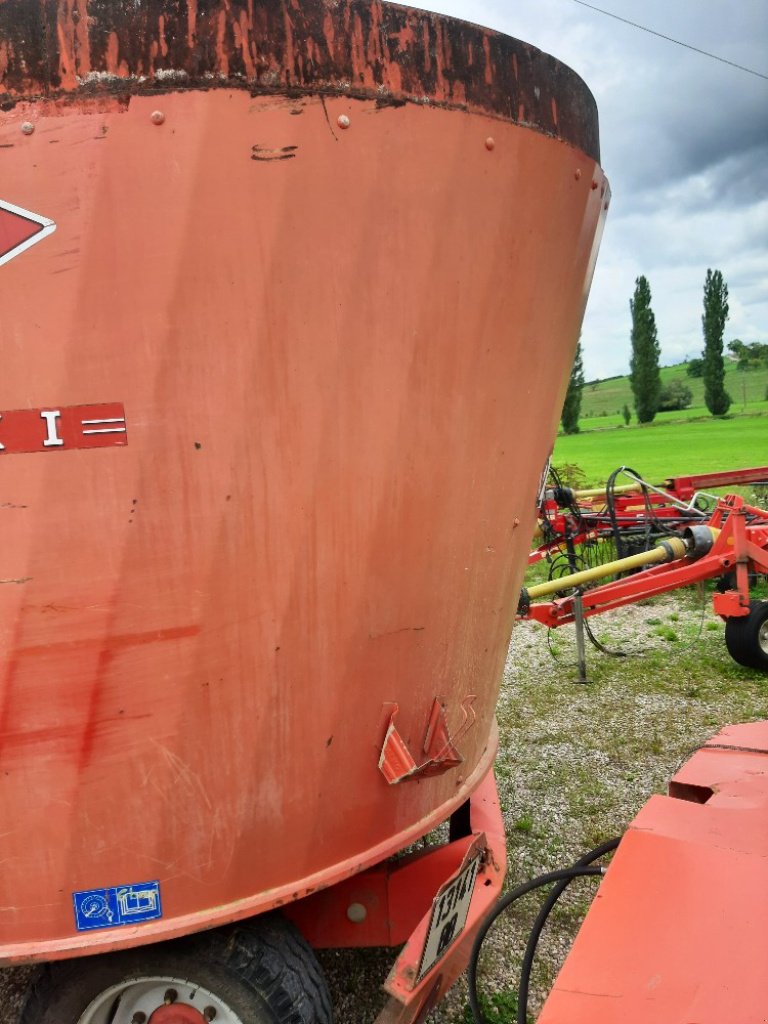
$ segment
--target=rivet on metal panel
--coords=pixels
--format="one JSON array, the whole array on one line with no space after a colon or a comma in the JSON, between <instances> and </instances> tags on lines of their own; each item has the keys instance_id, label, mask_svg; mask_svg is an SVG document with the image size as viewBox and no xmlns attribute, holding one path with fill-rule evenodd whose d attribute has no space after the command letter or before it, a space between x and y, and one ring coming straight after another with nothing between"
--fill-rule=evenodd
<instances>
[{"instance_id":1,"label":"rivet on metal panel","mask_svg":"<svg viewBox=\"0 0 768 1024\"><path fill-rule=\"evenodd\" d=\"M162 111L156 110L151 115L151 120L153 124L158 126L163 124L165 121L165 115Z\"/></svg>"},{"instance_id":2,"label":"rivet on metal panel","mask_svg":"<svg viewBox=\"0 0 768 1024\"><path fill-rule=\"evenodd\" d=\"M494 150L496 145L494 137L488 137L485 142L486 149L490 151Z\"/></svg>"},{"instance_id":3,"label":"rivet on metal panel","mask_svg":"<svg viewBox=\"0 0 768 1024\"><path fill-rule=\"evenodd\" d=\"M345 130L349 128L351 123L350 119L347 115L343 114L338 117L337 122L340 128L345 129Z\"/></svg>"},{"instance_id":4,"label":"rivet on metal panel","mask_svg":"<svg viewBox=\"0 0 768 1024\"><path fill-rule=\"evenodd\" d=\"M574 174L574 177L576 181L580 180L582 176L582 172L581 169L577 169Z\"/></svg>"},{"instance_id":5,"label":"rivet on metal panel","mask_svg":"<svg viewBox=\"0 0 768 1024\"><path fill-rule=\"evenodd\" d=\"M21 124L21 129L22 133L26 135L31 135L35 130L35 125L28 121Z\"/></svg>"},{"instance_id":6,"label":"rivet on metal panel","mask_svg":"<svg viewBox=\"0 0 768 1024\"><path fill-rule=\"evenodd\" d=\"M347 910L347 918L353 923L359 924L365 921L367 917L367 910L365 906L359 903L352 903Z\"/></svg>"}]
</instances>

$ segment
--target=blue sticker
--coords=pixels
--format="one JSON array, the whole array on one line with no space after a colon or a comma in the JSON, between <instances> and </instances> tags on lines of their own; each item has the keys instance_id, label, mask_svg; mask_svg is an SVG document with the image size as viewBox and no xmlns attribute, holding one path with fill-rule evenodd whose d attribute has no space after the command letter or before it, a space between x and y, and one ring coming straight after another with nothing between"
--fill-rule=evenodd
<instances>
[{"instance_id":1,"label":"blue sticker","mask_svg":"<svg viewBox=\"0 0 768 1024\"><path fill-rule=\"evenodd\" d=\"M97 929L132 925L161 918L162 910L159 881L135 884L73 893L73 900L77 930L82 931Z\"/></svg>"}]
</instances>

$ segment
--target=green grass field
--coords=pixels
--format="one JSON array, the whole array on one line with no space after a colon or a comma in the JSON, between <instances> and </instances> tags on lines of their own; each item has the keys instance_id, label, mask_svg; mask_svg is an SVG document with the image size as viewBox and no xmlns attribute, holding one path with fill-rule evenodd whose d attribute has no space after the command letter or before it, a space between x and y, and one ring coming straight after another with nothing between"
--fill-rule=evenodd
<instances>
[{"instance_id":1,"label":"green grass field","mask_svg":"<svg viewBox=\"0 0 768 1024\"><path fill-rule=\"evenodd\" d=\"M649 425L585 431L577 435L558 436L553 457L554 465L575 464L582 470L589 485L603 483L612 471L622 465L630 466L646 479L655 482L671 476L710 472L732 468L768 465L768 402L766 406L766 413L722 419L709 417L695 420L659 421Z\"/></svg>"},{"instance_id":2,"label":"green grass field","mask_svg":"<svg viewBox=\"0 0 768 1024\"><path fill-rule=\"evenodd\" d=\"M616 469L623 465L631 467L649 481L658 482L668 477L768 464L768 366L757 370L741 371L731 361L726 366L726 387L733 399L729 415L724 418L711 417L703 403L703 380L687 377L685 363L661 369L662 385L681 379L693 392L693 405L684 411L659 412L651 424L639 425L635 420L629 377L589 383L583 389L579 435L558 435L552 460L557 468L568 464L578 467L584 475L586 484L601 484ZM632 422L625 427L621 410L625 403L632 409Z\"/></svg>"},{"instance_id":3,"label":"green grass field","mask_svg":"<svg viewBox=\"0 0 768 1024\"><path fill-rule=\"evenodd\" d=\"M629 380L627 376L609 380L585 384L583 394L581 411L584 421L610 416L622 422L620 413L625 403L634 411ZM726 375L725 386L732 399L731 414L748 411L754 402L768 410L765 393L768 386L768 367L747 371L740 371L734 362L726 361ZM681 381L689 387L693 395L691 413L699 408L705 415L703 379L687 377L685 363L661 368L662 387L677 380ZM666 415L679 416L679 412Z\"/></svg>"}]
</instances>

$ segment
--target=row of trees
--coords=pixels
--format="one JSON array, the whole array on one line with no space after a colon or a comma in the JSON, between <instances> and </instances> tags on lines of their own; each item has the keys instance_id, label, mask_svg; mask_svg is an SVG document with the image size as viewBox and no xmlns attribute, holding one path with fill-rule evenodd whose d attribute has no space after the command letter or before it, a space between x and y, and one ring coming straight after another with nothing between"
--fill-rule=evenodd
<instances>
[{"instance_id":1,"label":"row of trees","mask_svg":"<svg viewBox=\"0 0 768 1024\"><path fill-rule=\"evenodd\" d=\"M642 276L636 280L635 293L629 304L632 318L630 380L638 422L650 423L661 408L680 407L663 394L659 366L660 349L652 307L650 286L646 278ZM720 271L707 269L704 287L704 306L702 318L704 349L701 359L701 375L703 379L705 404L712 415L726 415L731 404L731 398L725 388L725 366L723 354L723 335L729 313L728 288Z\"/></svg>"},{"instance_id":2,"label":"row of trees","mask_svg":"<svg viewBox=\"0 0 768 1024\"><path fill-rule=\"evenodd\" d=\"M659 362L660 348L651 300L650 284L644 275L636 278L634 295L630 301L632 323L631 338L630 381L637 419L641 423L650 423L659 410L687 408L692 399L691 390L679 380L662 388ZM728 288L720 271L708 269L704 286L704 308L702 318L704 349L701 359L690 361L697 369L690 375L704 377L705 404L712 415L726 415L732 400L725 388L725 365L723 355L723 335L729 312ZM582 350L579 342L561 417L564 433L577 433L584 380ZM759 344L746 346L738 340L728 345L741 363L763 358L768 347ZM624 418L627 423L629 410L625 407Z\"/></svg>"}]
</instances>

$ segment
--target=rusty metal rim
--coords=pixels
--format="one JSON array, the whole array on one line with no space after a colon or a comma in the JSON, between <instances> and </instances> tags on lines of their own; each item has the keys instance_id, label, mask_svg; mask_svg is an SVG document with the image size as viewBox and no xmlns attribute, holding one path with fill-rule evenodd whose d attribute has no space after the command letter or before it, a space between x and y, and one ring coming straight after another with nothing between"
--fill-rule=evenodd
<instances>
[{"instance_id":1,"label":"rusty metal rim","mask_svg":"<svg viewBox=\"0 0 768 1024\"><path fill-rule=\"evenodd\" d=\"M299 9L278 0L263 0L256 11L244 0L220 0L205 5L194 0L144 0L130 5L118 0L79 0L65 5L42 4L37 0L5 0L0 6L0 110L11 110L19 101L71 100L81 96L105 95L124 100L132 94L160 94L183 89L242 88L254 95L326 95L373 99L385 106L412 103L482 113L536 130L569 143L599 161L599 138L595 102L584 82L571 69L529 44L468 22L377 0L338 0L334 7L319 0L306 0Z\"/></svg>"}]
</instances>

